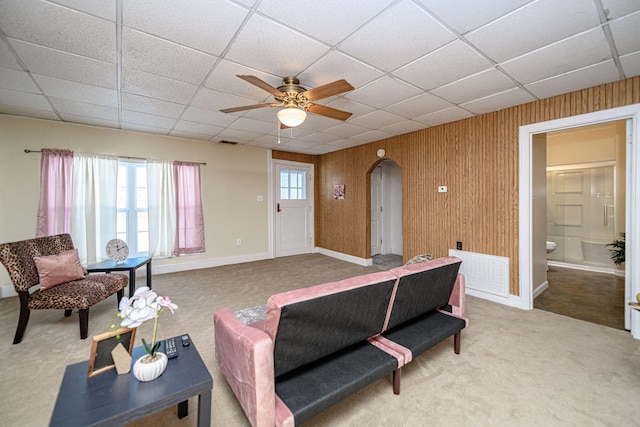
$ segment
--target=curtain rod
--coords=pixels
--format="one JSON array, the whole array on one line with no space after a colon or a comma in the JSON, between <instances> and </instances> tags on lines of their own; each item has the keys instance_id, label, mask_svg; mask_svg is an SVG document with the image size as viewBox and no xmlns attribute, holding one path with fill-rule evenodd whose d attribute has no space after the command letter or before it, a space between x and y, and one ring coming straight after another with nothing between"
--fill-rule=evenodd
<instances>
[{"instance_id":1,"label":"curtain rod","mask_svg":"<svg viewBox=\"0 0 640 427\"><path fill-rule=\"evenodd\" d=\"M123 159L142 160L149 160L145 158L126 156L116 156L119 158ZM27 153L40 153L43 151L39 150L35 150L25 149L24 152ZM205 162L196 162L199 163L201 165L207 165L207 163Z\"/></svg>"}]
</instances>

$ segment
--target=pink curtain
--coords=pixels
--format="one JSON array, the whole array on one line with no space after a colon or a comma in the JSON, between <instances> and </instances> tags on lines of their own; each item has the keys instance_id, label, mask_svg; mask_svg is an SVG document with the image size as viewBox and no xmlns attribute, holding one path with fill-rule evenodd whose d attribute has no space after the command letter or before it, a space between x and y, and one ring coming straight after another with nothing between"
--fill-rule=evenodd
<instances>
[{"instance_id":1,"label":"pink curtain","mask_svg":"<svg viewBox=\"0 0 640 427\"><path fill-rule=\"evenodd\" d=\"M72 176L73 164L73 150L43 149L41 157L40 199L37 217L37 224L36 237L40 237L64 233L70 233L71 229Z\"/></svg>"},{"instance_id":2,"label":"pink curtain","mask_svg":"<svg viewBox=\"0 0 640 427\"><path fill-rule=\"evenodd\" d=\"M177 224L175 246L173 255L201 253L205 251L204 226L200 186L200 165L196 163L173 161L174 175Z\"/></svg>"}]
</instances>

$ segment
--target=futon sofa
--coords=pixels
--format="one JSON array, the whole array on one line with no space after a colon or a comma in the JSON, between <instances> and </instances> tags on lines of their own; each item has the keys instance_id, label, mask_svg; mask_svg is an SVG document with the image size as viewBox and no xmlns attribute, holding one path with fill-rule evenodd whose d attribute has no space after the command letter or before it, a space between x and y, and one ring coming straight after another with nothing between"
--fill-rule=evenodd
<instances>
[{"instance_id":1,"label":"futon sofa","mask_svg":"<svg viewBox=\"0 0 640 427\"><path fill-rule=\"evenodd\" d=\"M446 257L361 276L273 295L267 300L265 320L246 325L230 310L225 308L214 313L215 349L217 363L253 427L274 426L297 426L364 387L386 376L393 377L393 393L400 393L400 369L415 357L454 335L454 352L460 352L460 335L468 320L464 316L464 277L458 273L461 260L454 257Z\"/></svg>"}]
</instances>

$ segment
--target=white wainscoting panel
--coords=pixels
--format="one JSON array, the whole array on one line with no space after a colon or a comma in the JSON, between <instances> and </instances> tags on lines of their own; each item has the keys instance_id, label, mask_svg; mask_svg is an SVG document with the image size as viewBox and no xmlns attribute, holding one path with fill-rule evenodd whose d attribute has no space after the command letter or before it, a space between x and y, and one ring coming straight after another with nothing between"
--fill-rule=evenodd
<instances>
[{"instance_id":1,"label":"white wainscoting panel","mask_svg":"<svg viewBox=\"0 0 640 427\"><path fill-rule=\"evenodd\" d=\"M465 276L465 285L468 294L495 301L499 301L503 298L509 298L509 258L465 251L450 249L448 255L460 258L462 262L459 272Z\"/></svg>"}]
</instances>

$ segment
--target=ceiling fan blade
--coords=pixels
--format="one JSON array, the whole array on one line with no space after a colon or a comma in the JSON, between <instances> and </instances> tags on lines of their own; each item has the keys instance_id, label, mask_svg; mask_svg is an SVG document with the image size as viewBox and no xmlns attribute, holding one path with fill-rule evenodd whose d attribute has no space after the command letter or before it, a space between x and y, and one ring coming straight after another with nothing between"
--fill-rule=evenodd
<instances>
[{"instance_id":1,"label":"ceiling fan blade","mask_svg":"<svg viewBox=\"0 0 640 427\"><path fill-rule=\"evenodd\" d=\"M321 105L316 104L312 104L307 110L312 113L321 115L340 120L346 120L353 114L351 113L329 107Z\"/></svg>"},{"instance_id":2,"label":"ceiling fan blade","mask_svg":"<svg viewBox=\"0 0 640 427\"><path fill-rule=\"evenodd\" d=\"M236 76L266 91L270 93L274 96L281 97L285 94L257 77L250 75L238 75Z\"/></svg>"},{"instance_id":3,"label":"ceiling fan blade","mask_svg":"<svg viewBox=\"0 0 640 427\"><path fill-rule=\"evenodd\" d=\"M334 82L305 91L301 95L312 101L324 98L346 92L354 89L354 87L345 80L343 79Z\"/></svg>"},{"instance_id":4,"label":"ceiling fan blade","mask_svg":"<svg viewBox=\"0 0 640 427\"><path fill-rule=\"evenodd\" d=\"M222 109L220 111L225 113L229 113L247 110L255 109L259 108L277 106L281 104L275 103L265 103L263 104L258 104L245 106Z\"/></svg>"}]
</instances>

